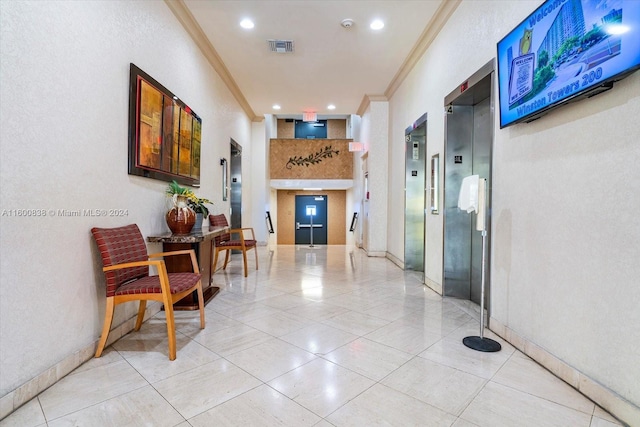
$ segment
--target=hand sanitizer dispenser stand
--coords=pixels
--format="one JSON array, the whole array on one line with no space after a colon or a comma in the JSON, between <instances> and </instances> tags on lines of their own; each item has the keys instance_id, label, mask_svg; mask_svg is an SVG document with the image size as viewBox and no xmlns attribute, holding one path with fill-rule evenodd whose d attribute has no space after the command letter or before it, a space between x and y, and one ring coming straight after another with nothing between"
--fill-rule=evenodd
<instances>
[{"instance_id":1,"label":"hand sanitizer dispenser stand","mask_svg":"<svg viewBox=\"0 0 640 427\"><path fill-rule=\"evenodd\" d=\"M477 216L476 221L476 230L482 232L481 286L480 311L480 332L479 336L468 336L463 339L463 344L468 347L475 350L485 352L496 352L501 350L501 344L489 338L484 337L484 310L485 288L486 248L486 179L480 179L478 175L473 175L464 178L462 183L459 197L458 206L461 210L465 210L467 213L476 212Z\"/></svg>"}]
</instances>

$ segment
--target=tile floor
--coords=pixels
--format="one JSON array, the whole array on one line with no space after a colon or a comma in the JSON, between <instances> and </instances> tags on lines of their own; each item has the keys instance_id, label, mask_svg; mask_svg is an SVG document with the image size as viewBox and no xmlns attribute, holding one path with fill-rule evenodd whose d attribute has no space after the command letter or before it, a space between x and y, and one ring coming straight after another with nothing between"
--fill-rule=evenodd
<instances>
[{"instance_id":1,"label":"tile floor","mask_svg":"<svg viewBox=\"0 0 640 427\"><path fill-rule=\"evenodd\" d=\"M226 272L218 271L213 279L223 290L206 306L206 329L199 330L197 312L177 312L178 359L169 362L163 312L146 322L139 332L130 333L108 348L101 358L90 360L1 422L0 426L195 426L457 426L543 426L600 427L620 425L613 417L508 344L487 331L487 335L503 343L499 353L480 353L463 346L462 337L478 334L479 324L467 302L442 298L420 283L418 274L404 272L385 258L368 258L362 251L342 246L279 246L259 248L260 271L251 266L249 277L243 278L240 255L235 255Z\"/></svg>"}]
</instances>

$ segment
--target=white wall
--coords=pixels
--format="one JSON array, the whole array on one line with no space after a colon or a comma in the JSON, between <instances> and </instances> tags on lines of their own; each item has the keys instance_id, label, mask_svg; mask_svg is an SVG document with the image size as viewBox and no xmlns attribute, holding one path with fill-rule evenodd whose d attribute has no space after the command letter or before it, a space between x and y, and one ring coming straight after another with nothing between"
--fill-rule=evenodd
<instances>
[{"instance_id":1,"label":"white wall","mask_svg":"<svg viewBox=\"0 0 640 427\"><path fill-rule=\"evenodd\" d=\"M268 114L262 123L253 123L253 130L254 146L260 144L264 147L261 151L262 158L255 158L254 163L257 172L254 172L254 176L263 176L264 182L259 186L265 193L259 197L264 197L264 211L259 212L261 219L263 240L258 236L259 241L264 241L267 246L273 245L277 245L277 217L278 213L277 190L271 187L269 157L270 159L270 139L278 137L278 130L277 126L278 120L275 115ZM267 226L266 211L270 212L271 223L274 233L270 234ZM259 205L256 205L256 210L259 210Z\"/></svg>"},{"instance_id":2,"label":"white wall","mask_svg":"<svg viewBox=\"0 0 640 427\"><path fill-rule=\"evenodd\" d=\"M371 99L369 105L361 119L360 138L363 143L368 154L367 158L369 193L369 199L364 203L368 205L364 210L362 217L364 234L363 247L369 256L386 256L387 247L388 187L387 178L389 174L389 166L387 154L389 143L388 135L389 129L389 106L386 100Z\"/></svg>"},{"instance_id":3,"label":"white wall","mask_svg":"<svg viewBox=\"0 0 640 427\"><path fill-rule=\"evenodd\" d=\"M256 238L260 245L266 244L269 237L265 219L266 213L269 209L270 203L270 191L266 159L269 159L268 153L269 147L266 128L270 126L270 117L264 121L252 123L252 149L250 153L250 162L248 167L243 167L242 175L243 183L243 194L246 192L252 201L251 210L243 209L243 227L252 227Z\"/></svg>"},{"instance_id":4,"label":"white wall","mask_svg":"<svg viewBox=\"0 0 640 427\"><path fill-rule=\"evenodd\" d=\"M496 122L493 161L492 313L493 318L527 341L542 349L580 373L631 403L634 416L640 404L640 317L639 302L640 252L640 166L640 126L640 72L636 72L606 93L559 109L537 121L500 130ZM443 98L495 55L496 43L542 2L538 1L474 1L463 2L403 84L390 100L390 141L400 138L407 126L424 112L428 112L427 158L443 150L444 133ZM427 215L426 277L442 285L442 216ZM401 176L405 167L398 148L390 149L391 175ZM389 250L400 247L402 234L389 232ZM390 199L391 218L399 217L402 204ZM391 181L390 196L401 192L400 181Z\"/></svg>"},{"instance_id":5,"label":"white wall","mask_svg":"<svg viewBox=\"0 0 640 427\"><path fill-rule=\"evenodd\" d=\"M355 211L358 215L356 226L354 232L350 232L347 239L347 244L354 245L358 247L362 247L362 232L363 210L364 199L363 188L364 176L362 156L364 152L353 152L353 178L354 186L347 194L347 210L348 220L347 224L351 225L352 216ZM357 142L361 142L361 117L354 114L349 117L348 122L348 129L347 136Z\"/></svg>"},{"instance_id":6,"label":"white wall","mask_svg":"<svg viewBox=\"0 0 640 427\"><path fill-rule=\"evenodd\" d=\"M0 3L2 65L0 69L1 102L0 151L1 224L0 271L0 398L98 339L104 314L104 283L99 259L89 232L92 226L112 227L136 222L145 236L169 231L164 222L166 182L127 175L129 63L134 63L180 97L202 117L202 184L197 194L215 201L214 211L228 210L221 198L219 158L227 154L231 137L250 153L251 123L163 1L45 1L20 2L4 1ZM54 217L52 210L96 209L125 209L129 214L123 217ZM44 209L45 217L16 217L6 213L16 209ZM133 315L135 307L118 307L114 326ZM244 209L251 210L251 200L245 200Z\"/></svg>"}]
</instances>

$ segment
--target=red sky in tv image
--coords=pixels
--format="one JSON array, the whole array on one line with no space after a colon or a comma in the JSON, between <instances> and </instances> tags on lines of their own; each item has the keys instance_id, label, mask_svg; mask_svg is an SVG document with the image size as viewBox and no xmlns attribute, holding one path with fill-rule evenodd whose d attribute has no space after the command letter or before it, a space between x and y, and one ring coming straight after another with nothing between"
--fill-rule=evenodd
<instances>
[{"instance_id":1,"label":"red sky in tv image","mask_svg":"<svg viewBox=\"0 0 640 427\"><path fill-rule=\"evenodd\" d=\"M640 0L548 0L498 43L498 65L501 127L534 118L551 107L574 98L586 91L609 89L612 81L640 66Z\"/></svg>"}]
</instances>

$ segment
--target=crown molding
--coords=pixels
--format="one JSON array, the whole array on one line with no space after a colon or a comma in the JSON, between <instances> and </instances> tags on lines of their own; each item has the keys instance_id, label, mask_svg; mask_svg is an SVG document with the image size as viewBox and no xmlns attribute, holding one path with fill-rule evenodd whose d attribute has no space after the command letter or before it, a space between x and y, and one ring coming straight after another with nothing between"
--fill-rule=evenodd
<instances>
[{"instance_id":1,"label":"crown molding","mask_svg":"<svg viewBox=\"0 0 640 427\"><path fill-rule=\"evenodd\" d=\"M226 66L213 46L191 13L186 6L183 0L164 0L169 8L196 44L212 67L220 77L251 121L262 121L263 117L257 116L242 93Z\"/></svg>"},{"instance_id":2,"label":"crown molding","mask_svg":"<svg viewBox=\"0 0 640 427\"><path fill-rule=\"evenodd\" d=\"M443 0L418 40L385 91L385 96L390 99L427 50L462 1L463 0Z\"/></svg>"},{"instance_id":3,"label":"crown molding","mask_svg":"<svg viewBox=\"0 0 640 427\"><path fill-rule=\"evenodd\" d=\"M388 97L385 95L365 95L362 100L360 105L356 113L357 115L362 116L365 112L369 106L371 102L384 102L388 101Z\"/></svg>"}]
</instances>

